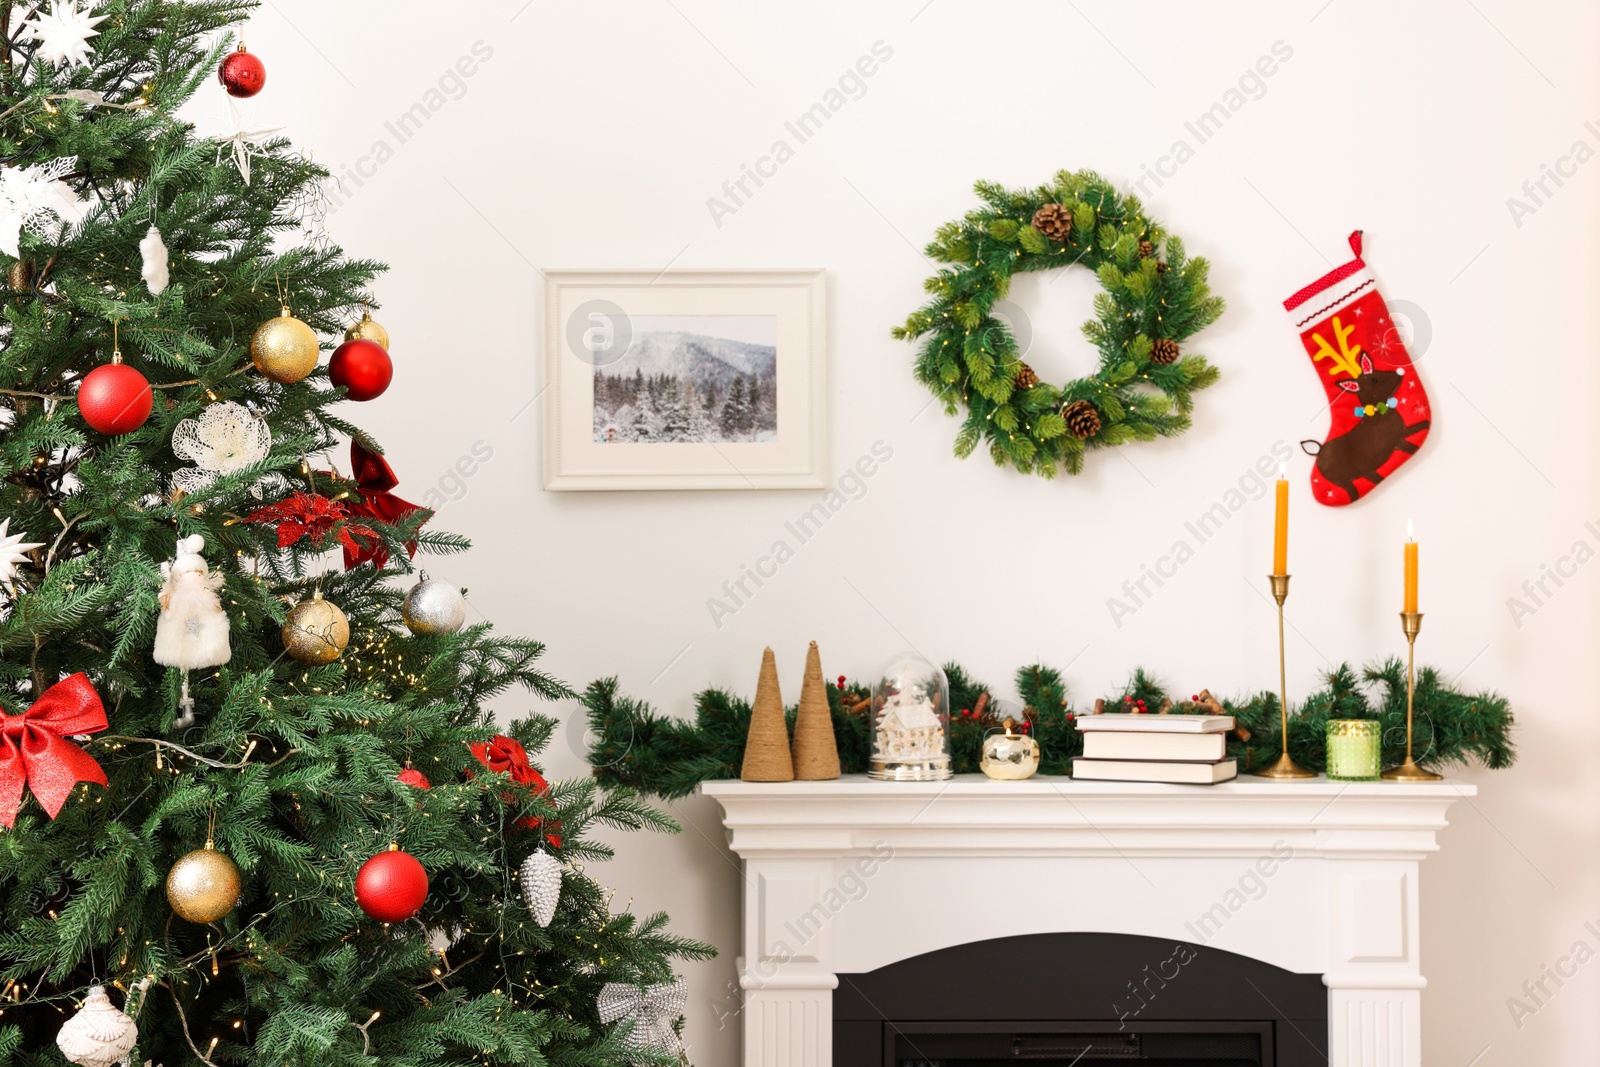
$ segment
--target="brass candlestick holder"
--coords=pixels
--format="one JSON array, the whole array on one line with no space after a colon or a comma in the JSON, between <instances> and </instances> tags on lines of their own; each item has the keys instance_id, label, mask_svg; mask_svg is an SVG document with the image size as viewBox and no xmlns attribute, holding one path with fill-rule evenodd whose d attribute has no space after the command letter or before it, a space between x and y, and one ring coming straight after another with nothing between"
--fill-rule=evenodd
<instances>
[{"instance_id":1,"label":"brass candlestick holder","mask_svg":"<svg viewBox=\"0 0 1600 1067\"><path fill-rule=\"evenodd\" d=\"M1269 575L1270 588L1277 605L1280 671L1280 700L1282 751L1280 758L1270 767L1253 772L1258 776L1276 779L1292 779L1316 777L1315 773L1300 766L1289 756L1288 725L1288 707L1286 693L1285 635L1284 630L1284 604L1288 594L1290 577L1287 573Z\"/></svg>"},{"instance_id":2,"label":"brass candlestick holder","mask_svg":"<svg viewBox=\"0 0 1600 1067\"><path fill-rule=\"evenodd\" d=\"M1386 780L1409 782L1439 781L1443 777L1420 766L1413 758L1413 733L1415 674L1414 653L1415 642L1419 633L1423 616L1420 612L1409 611L1400 613L1402 628L1408 642L1407 682L1408 680L1406 755L1404 762L1398 766L1383 771L1381 777Z\"/></svg>"}]
</instances>

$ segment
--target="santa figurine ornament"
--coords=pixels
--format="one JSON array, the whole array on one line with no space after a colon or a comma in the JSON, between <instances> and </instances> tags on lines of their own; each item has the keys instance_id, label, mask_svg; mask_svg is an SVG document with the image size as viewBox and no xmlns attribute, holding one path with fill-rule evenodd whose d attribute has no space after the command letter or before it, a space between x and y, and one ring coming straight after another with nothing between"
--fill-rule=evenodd
<instances>
[{"instance_id":1,"label":"santa figurine ornament","mask_svg":"<svg viewBox=\"0 0 1600 1067\"><path fill-rule=\"evenodd\" d=\"M193 701L189 694L188 671L223 665L230 660L229 622L217 594L223 583L223 575L210 573L207 563L200 553L204 546L204 537L193 535L179 540L175 560L161 565L164 581L159 598L161 607L157 623L153 657L157 663L184 671L180 704L182 714L174 726L186 726L193 723Z\"/></svg>"}]
</instances>

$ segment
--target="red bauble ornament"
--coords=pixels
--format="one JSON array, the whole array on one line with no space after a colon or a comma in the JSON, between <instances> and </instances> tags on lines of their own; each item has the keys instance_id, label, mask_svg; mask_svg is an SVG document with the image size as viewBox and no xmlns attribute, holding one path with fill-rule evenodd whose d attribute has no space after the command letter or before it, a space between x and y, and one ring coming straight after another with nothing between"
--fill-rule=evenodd
<instances>
[{"instance_id":1,"label":"red bauble ornament","mask_svg":"<svg viewBox=\"0 0 1600 1067\"><path fill-rule=\"evenodd\" d=\"M355 888L357 904L371 917L383 923L401 922L417 914L426 900L428 892L428 877L420 862L408 853L393 848L374 856L363 864L356 878Z\"/></svg>"},{"instance_id":2,"label":"red bauble ornament","mask_svg":"<svg viewBox=\"0 0 1600 1067\"><path fill-rule=\"evenodd\" d=\"M398 781L409 786L422 790L427 790L431 788L431 784L428 778L421 772L407 765L397 776Z\"/></svg>"},{"instance_id":3,"label":"red bauble ornament","mask_svg":"<svg viewBox=\"0 0 1600 1067\"><path fill-rule=\"evenodd\" d=\"M329 365L330 378L334 385L347 388L347 399L367 402L379 396L390 386L393 374L392 361L387 351L375 342L363 339L351 339L336 348Z\"/></svg>"},{"instance_id":4,"label":"red bauble ornament","mask_svg":"<svg viewBox=\"0 0 1600 1067\"><path fill-rule=\"evenodd\" d=\"M218 70L219 80L230 95L239 98L254 97L264 86L266 75L264 63L256 56L241 47L223 59Z\"/></svg>"},{"instance_id":5,"label":"red bauble ornament","mask_svg":"<svg viewBox=\"0 0 1600 1067\"><path fill-rule=\"evenodd\" d=\"M111 436L129 433L143 425L150 415L153 407L153 394L150 384L140 372L120 362L113 362L93 369L83 379L77 397L79 409L86 423L100 433Z\"/></svg>"}]
</instances>

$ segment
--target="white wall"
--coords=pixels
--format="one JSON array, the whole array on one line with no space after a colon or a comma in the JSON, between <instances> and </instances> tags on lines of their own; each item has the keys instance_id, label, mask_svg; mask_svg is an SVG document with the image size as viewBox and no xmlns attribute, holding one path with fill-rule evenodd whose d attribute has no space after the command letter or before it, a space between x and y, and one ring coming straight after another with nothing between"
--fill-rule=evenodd
<instances>
[{"instance_id":1,"label":"white wall","mask_svg":"<svg viewBox=\"0 0 1600 1067\"><path fill-rule=\"evenodd\" d=\"M1600 148L1592 4L1327 0L1219 5L817 1L762 8L717 0L588 4L274 0L249 29L270 80L246 112L255 126L280 124L327 165L354 165L381 140L395 150L329 222L343 244L394 266L380 289L398 372L386 397L351 412L386 443L406 495L417 500L481 440L494 451L437 523L475 538L476 552L431 569L470 588L472 607L508 630L548 640L550 667L576 685L616 672L627 690L678 714L705 684L752 688L762 646L773 645L792 698L809 638L821 641L827 672L863 677L906 644L961 661L997 687L1033 656L1066 666L1076 695L1090 700L1143 663L1180 690L1243 691L1275 682L1267 570L1271 504L1252 501L1142 611L1114 627L1104 602L1168 547L1275 442L1322 436L1322 392L1277 302L1347 256L1344 234L1359 226L1389 299L1419 308L1432 333L1421 362L1436 422L1422 455L1364 504L1342 511L1313 505L1296 456L1290 687L1302 695L1330 663L1398 653L1399 541L1411 515L1424 545L1422 657L1467 684L1510 693L1520 714L1521 763L1513 772L1468 772L1482 794L1458 805L1441 854L1424 867L1427 1064L1591 1063L1600 964L1585 967L1518 1028L1506 1001L1581 940L1600 948L1597 855L1596 595L1600 565L1586 564L1519 626L1506 601L1581 540L1600 547L1595 470L1595 195L1600 163L1588 162L1519 224L1506 200L1579 143ZM1183 137L1197 152L1147 203L1212 269L1230 311L1197 340L1225 377L1199 399L1195 430L1181 439L1093 456L1084 477L1048 483L950 456L953 428L910 377L911 349L887 334L922 298L923 244L936 226L973 206L973 179L1039 184L1059 168L1091 166L1126 184ZM827 267L830 281L831 445L835 473L882 438L895 452L868 489L719 630L705 603L814 499L810 493L548 495L539 488L539 267ZM739 877L708 803L674 804L687 829L678 839L626 840L619 860L591 870L639 909L668 908L679 931L732 947ZM715 226L705 204L880 39L894 57L744 208ZM1075 274L1016 286L1038 329L1030 362L1049 379L1084 372L1091 279ZM731 958L693 968L689 1036L701 1067L735 1064ZM1294 54L1207 144L1183 127L1217 101L1279 40ZM386 129L481 39L494 54L407 144ZM556 775L585 772L564 740L547 757Z\"/></svg>"}]
</instances>

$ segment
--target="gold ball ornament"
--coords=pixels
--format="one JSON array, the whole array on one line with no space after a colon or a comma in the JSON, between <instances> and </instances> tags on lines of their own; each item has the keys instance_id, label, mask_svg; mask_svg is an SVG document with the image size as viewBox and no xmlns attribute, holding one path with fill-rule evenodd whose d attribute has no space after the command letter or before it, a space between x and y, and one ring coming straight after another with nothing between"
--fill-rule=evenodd
<instances>
[{"instance_id":1,"label":"gold ball ornament","mask_svg":"<svg viewBox=\"0 0 1600 1067\"><path fill-rule=\"evenodd\" d=\"M1039 745L1034 738L1015 732L1016 721L1007 717L1004 732L991 734L984 739L980 763L982 772L993 780L1019 780L1031 777L1038 769L1041 757Z\"/></svg>"},{"instance_id":2,"label":"gold ball ornament","mask_svg":"<svg viewBox=\"0 0 1600 1067\"><path fill-rule=\"evenodd\" d=\"M251 357L257 369L267 378L280 384L290 384L301 380L309 375L317 365L320 349L316 334L307 324L293 317L289 308L284 306L280 316L269 320L258 327L251 340Z\"/></svg>"},{"instance_id":3,"label":"gold ball ornament","mask_svg":"<svg viewBox=\"0 0 1600 1067\"><path fill-rule=\"evenodd\" d=\"M388 331L381 325L371 318L370 312L364 312L361 319L346 330L345 335L346 341L359 339L371 341L381 346L387 351L390 346L390 339Z\"/></svg>"},{"instance_id":4,"label":"gold ball ornament","mask_svg":"<svg viewBox=\"0 0 1600 1067\"><path fill-rule=\"evenodd\" d=\"M282 631L283 642L290 656L300 663L311 665L321 665L337 660L350 640L350 630L347 618L339 607L318 596L302 602L291 609Z\"/></svg>"},{"instance_id":5,"label":"gold ball ornament","mask_svg":"<svg viewBox=\"0 0 1600 1067\"><path fill-rule=\"evenodd\" d=\"M170 869L166 884L166 892L169 903L175 913L186 921L203 924L218 921L235 909L242 891L242 880L238 868L230 858L215 849L209 839L204 849L189 852Z\"/></svg>"}]
</instances>

